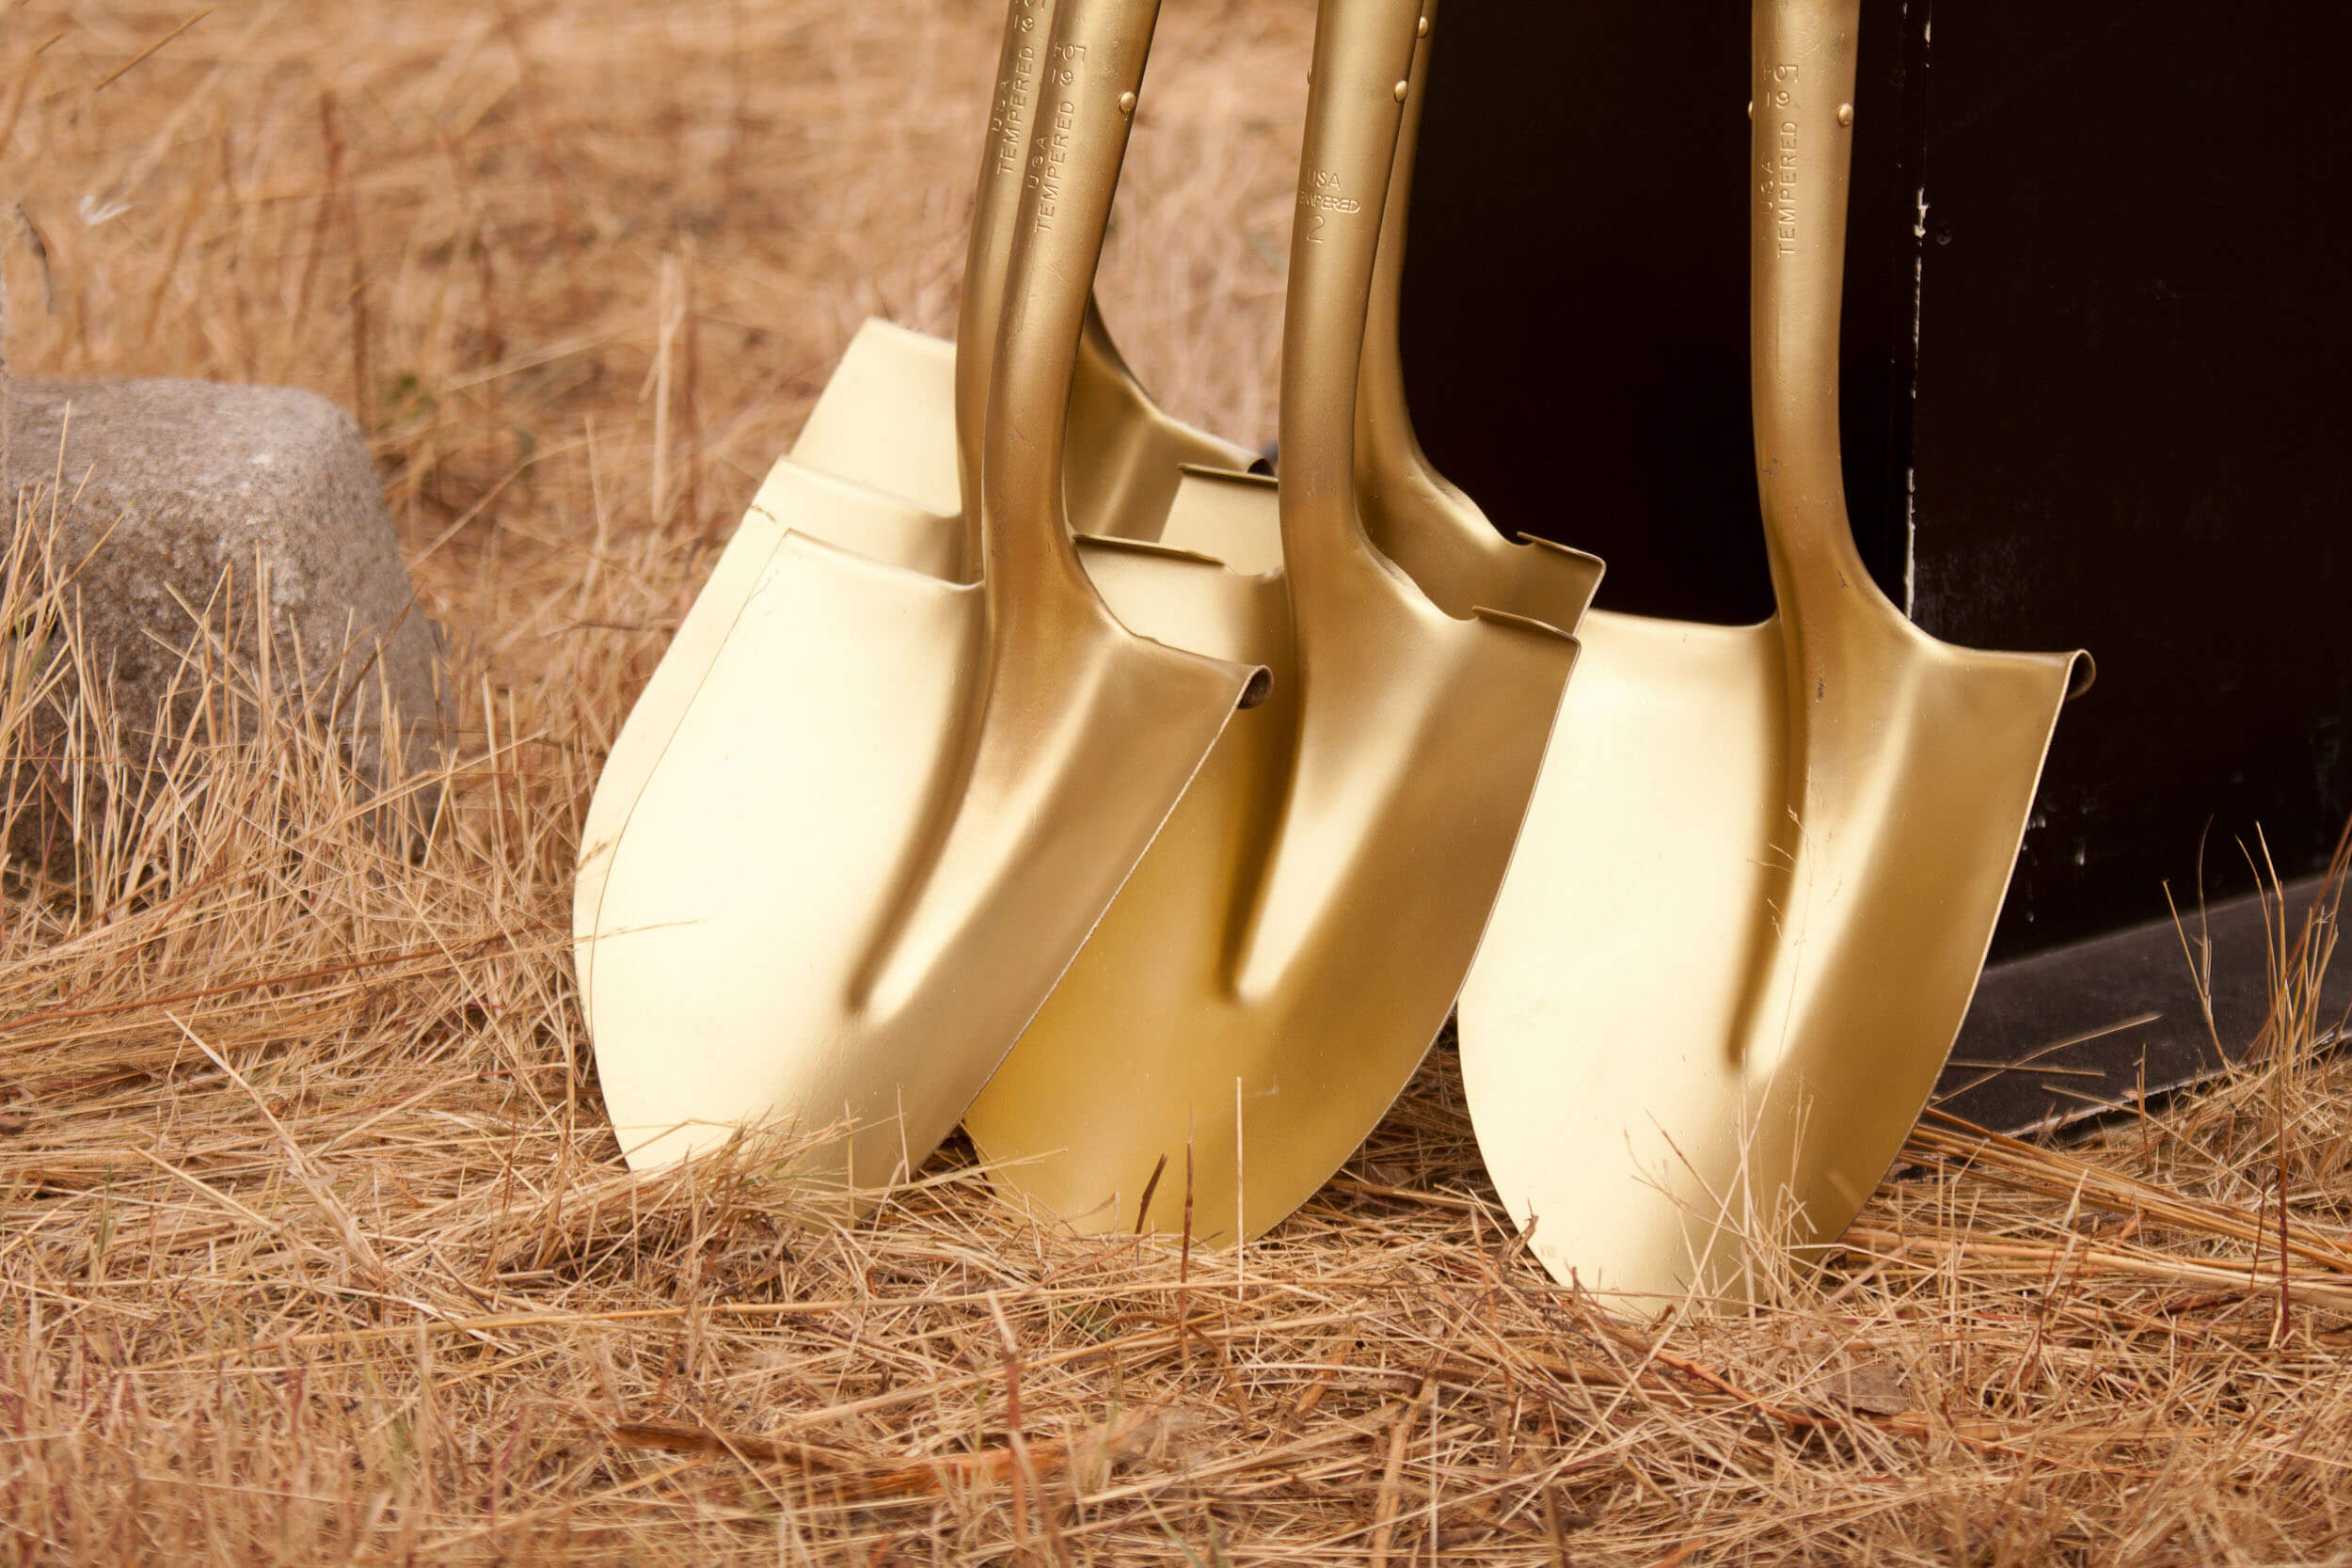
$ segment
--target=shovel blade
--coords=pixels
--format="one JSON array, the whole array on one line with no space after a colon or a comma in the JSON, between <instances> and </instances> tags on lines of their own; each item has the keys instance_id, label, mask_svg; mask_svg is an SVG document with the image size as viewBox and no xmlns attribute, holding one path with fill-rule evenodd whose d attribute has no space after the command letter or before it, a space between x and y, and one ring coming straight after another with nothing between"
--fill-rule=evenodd
<instances>
[{"instance_id":1,"label":"shovel blade","mask_svg":"<svg viewBox=\"0 0 2352 1568\"><path fill-rule=\"evenodd\" d=\"M788 456L773 467L613 742L584 822L575 892L576 960L593 1018L593 942L612 845L785 531L793 531L886 563L961 583L977 576L959 507L953 343L869 318L855 334ZM1170 523L1169 504L1186 465L1248 464L1250 453L1168 419L1138 387L1091 315L1073 386L1070 500L1083 526L1113 537L1155 541ZM1263 506L1247 507L1229 528L1189 544L1213 555L1237 549L1242 570L1261 570L1279 562L1279 529L1269 482Z\"/></svg>"},{"instance_id":2,"label":"shovel blade","mask_svg":"<svg viewBox=\"0 0 2352 1568\"><path fill-rule=\"evenodd\" d=\"M1576 645L1551 629L1482 619L1461 623L1375 584L1365 617L1351 627L1379 657L1354 691L1335 676L1319 692L1297 674L1280 578L1228 579L1221 611L1186 604L1138 574L1132 581L1089 562L1112 610L1135 629L1276 670L1272 698L1234 721L1125 890L965 1120L996 1179L1084 1231L1182 1228L1211 1245L1263 1234L1310 1197L1355 1150L1411 1076L1451 1009L1507 864Z\"/></svg>"},{"instance_id":3,"label":"shovel blade","mask_svg":"<svg viewBox=\"0 0 2352 1568\"><path fill-rule=\"evenodd\" d=\"M1585 651L1492 930L1461 1000L1465 1086L1489 1174L1549 1272L1643 1310L1661 1309L1689 1291L1752 1298L1763 1253L1832 1240L1870 1195L1920 1112L1966 1010L2014 861L2072 663L2066 657L1977 653L1937 642L1904 624L1864 626L1872 654L1808 665L1847 674L1795 682L1783 622L1727 629L1598 613L1582 624Z\"/></svg>"},{"instance_id":4,"label":"shovel blade","mask_svg":"<svg viewBox=\"0 0 2352 1568\"><path fill-rule=\"evenodd\" d=\"M661 1166L753 1127L848 1131L813 1146L802 1167L818 1178L868 1190L924 1158L949 1130L1112 899L1231 713L1248 675L1118 633L1062 646L1057 692L1020 692L988 669L982 593L787 534L773 553L677 724L611 853L588 969L599 1073L625 1154L636 1169ZM1004 738L1010 714L1050 714L1046 731ZM991 765L1027 745L1024 768Z\"/></svg>"}]
</instances>

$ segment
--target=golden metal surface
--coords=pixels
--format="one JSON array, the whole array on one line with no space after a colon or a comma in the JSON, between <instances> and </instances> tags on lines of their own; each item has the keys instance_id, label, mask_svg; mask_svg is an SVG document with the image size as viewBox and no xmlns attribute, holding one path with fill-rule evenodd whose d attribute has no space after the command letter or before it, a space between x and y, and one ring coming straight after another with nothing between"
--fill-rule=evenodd
<instances>
[{"instance_id":1,"label":"golden metal surface","mask_svg":"<svg viewBox=\"0 0 2352 1568\"><path fill-rule=\"evenodd\" d=\"M1359 506L1367 535L1440 607L1460 617L1483 604L1572 630L1597 587L1603 564L1590 554L1523 534L1516 545L1498 532L1476 504L1432 467L1413 431L1404 389L1398 315L1411 177L1430 45L1419 42L1383 220L1359 396L1358 473ZM791 460L950 514L959 504L954 411L954 345L878 321L864 325L805 424ZM1209 483L1248 468L1254 453L1179 423L1149 402L1091 305L1072 404L1069 499L1073 526L1083 534L1164 540L1181 467L1199 467ZM1194 497L1189 521L1209 534L1181 541L1243 572L1263 573L1279 562L1279 527L1271 487L1244 488L1212 505ZM1017 42L1023 9L1017 0L1000 69L999 105L1025 98ZM985 245L982 193L968 273L1000 267L1004 245ZM967 309L994 310L993 295L967 290ZM1427 40L1438 0L1424 0L1419 38Z\"/></svg>"},{"instance_id":2,"label":"golden metal surface","mask_svg":"<svg viewBox=\"0 0 2352 1568\"><path fill-rule=\"evenodd\" d=\"M1496 1186L1551 1274L1656 1311L1692 1290L1739 1299L1753 1294L1749 1242L1803 1245L1834 1239L1874 1188L1925 1102L1972 995L2077 656L1976 652L1930 638L1879 593L1854 550L1842 491L1836 379L1848 181L1858 0L1761 0L1756 8L1752 256L1752 375L1761 508L1779 613L1760 626L1723 627L1594 613L1518 856L1461 1004L1460 1035L1470 1107Z\"/></svg>"},{"instance_id":3,"label":"golden metal surface","mask_svg":"<svg viewBox=\"0 0 2352 1568\"><path fill-rule=\"evenodd\" d=\"M1357 404L1377 246L1421 12L1415 0L1325 0L1320 12L1286 314L1282 385L1281 575L1211 607L1128 602L1105 560L1089 562L1112 605L1130 626L1277 669L1274 699L1234 721L1143 864L966 1119L1001 1179L1084 1229L1178 1228L1191 1197L1196 1235L1211 1243L1263 1232L1314 1192L1358 1146L1410 1076L1449 1012L1501 881L1577 648L1555 628L1484 608L1456 620L1371 546L1357 500ZM1170 542L1216 536L1223 523L1192 513L1263 505L1265 486L1187 478L1165 535ZM1461 521L1450 503L1423 517L1406 494L1391 503L1395 527L1434 531ZM1164 1160L1168 1173L1139 1215L1144 1191ZM1502 546L1517 558L1557 565L1549 554Z\"/></svg>"},{"instance_id":4,"label":"golden metal surface","mask_svg":"<svg viewBox=\"0 0 2352 1568\"><path fill-rule=\"evenodd\" d=\"M1186 653L1130 633L1112 617L1078 563L1062 501L1067 414L1093 276L1129 124L1119 99L1139 86L1157 0L1060 0L1054 16L1005 290L977 484L980 581L962 584L843 549L794 528L777 539L612 841L583 970L606 1101L632 1165L659 1165L723 1139L746 1119L855 1129L812 1156L813 1169L866 1187L922 1159L948 1130L1110 902L1239 705L1263 689L1262 669ZM1224 575L1214 562L1129 544L1169 572Z\"/></svg>"},{"instance_id":5,"label":"golden metal surface","mask_svg":"<svg viewBox=\"0 0 2352 1568\"><path fill-rule=\"evenodd\" d=\"M612 744L584 822L575 884L575 958L593 1029L593 942L612 846L785 532L794 531L889 563L957 582L976 581L978 564L966 517L975 518L979 451L994 343L1054 0L1009 0L991 127L977 169L959 337L971 375L957 379L958 346L872 319L863 325L806 421L792 452L772 468ZM1155 538L1184 465L1247 467L1253 453L1176 422L1152 404L1120 358L1090 301L1070 402L1072 425L1065 490L1081 529L1120 537ZM1263 531L1270 540L1277 529L1269 511Z\"/></svg>"}]
</instances>

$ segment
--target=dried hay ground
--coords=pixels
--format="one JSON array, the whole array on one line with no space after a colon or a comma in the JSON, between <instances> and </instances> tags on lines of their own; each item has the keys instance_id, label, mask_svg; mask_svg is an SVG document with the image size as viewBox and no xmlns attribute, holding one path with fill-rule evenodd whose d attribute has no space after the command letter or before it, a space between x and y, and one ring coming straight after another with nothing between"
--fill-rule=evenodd
<instances>
[{"instance_id":1,"label":"dried hay ground","mask_svg":"<svg viewBox=\"0 0 2352 1568\"><path fill-rule=\"evenodd\" d=\"M9 356L20 374L174 373L300 382L362 405L429 609L453 630L466 727L439 810L362 799L301 727L198 727L135 810L87 813L80 884L14 883L0 942L0 1547L18 1560L1248 1561L2180 1563L2327 1560L2352 1530L2352 1250L2344 1071L2311 1049L2328 1022L2286 1006L2258 1065L2209 1095L2069 1154L1929 1127L1825 1279L1766 1279L1768 1310L1639 1330L1546 1282L1487 1196L1445 1053L1343 1178L1247 1255L1072 1242L1025 1223L951 1157L867 1226L833 1226L755 1168L632 1180L604 1131L562 947L573 833L601 752L730 523L865 313L946 330L996 9L991 0L225 4L110 81L190 13L117 4L0 3L0 134ZM1181 412L1263 437L1309 8L1305 0L1171 5L1107 289L1134 356ZM10 564L0 747L22 749L51 581L28 551ZM145 777L95 741L61 780Z\"/></svg>"}]
</instances>

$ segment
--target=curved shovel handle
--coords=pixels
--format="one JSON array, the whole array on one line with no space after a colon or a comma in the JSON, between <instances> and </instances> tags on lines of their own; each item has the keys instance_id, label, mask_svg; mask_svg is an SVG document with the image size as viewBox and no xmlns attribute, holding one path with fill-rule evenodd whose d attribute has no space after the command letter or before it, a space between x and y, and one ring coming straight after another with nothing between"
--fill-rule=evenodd
<instances>
[{"instance_id":1,"label":"curved shovel handle","mask_svg":"<svg viewBox=\"0 0 2352 1568\"><path fill-rule=\"evenodd\" d=\"M1281 526L1285 561L1295 590L1310 590L1348 568L1350 559L1373 562L1354 501L1355 412L1375 266L1421 18L1421 0L1322 0L1319 9L1289 273L1280 392Z\"/></svg>"},{"instance_id":2,"label":"curved shovel handle","mask_svg":"<svg viewBox=\"0 0 2352 1568\"><path fill-rule=\"evenodd\" d=\"M1838 354L1860 0L1756 0L1753 40L1751 288L1752 391L1760 501L1776 590L1784 614L1794 614L1806 597L1871 583L1855 549L1845 503L1838 422Z\"/></svg>"},{"instance_id":3,"label":"curved shovel handle","mask_svg":"<svg viewBox=\"0 0 2352 1568\"><path fill-rule=\"evenodd\" d=\"M1009 0L989 126L976 185L956 341L954 402L959 473L967 525L975 525L980 514L979 483L991 380L1022 189L1056 0Z\"/></svg>"},{"instance_id":4,"label":"curved shovel handle","mask_svg":"<svg viewBox=\"0 0 2352 1568\"><path fill-rule=\"evenodd\" d=\"M1080 341L1160 0L1058 0L1043 59L1006 277L985 431L981 513L986 590L993 617L1061 605L1109 617L1079 563L1070 536L1062 483L1070 394Z\"/></svg>"},{"instance_id":5,"label":"curved shovel handle","mask_svg":"<svg viewBox=\"0 0 2352 1568\"><path fill-rule=\"evenodd\" d=\"M1439 0L1422 0L1408 84L1386 200L1365 326L1358 398L1357 463L1371 484L1392 483L1400 470L1413 469L1443 483L1422 458L1405 391L1400 329L1402 286L1414 166L1430 52L1428 44Z\"/></svg>"}]
</instances>

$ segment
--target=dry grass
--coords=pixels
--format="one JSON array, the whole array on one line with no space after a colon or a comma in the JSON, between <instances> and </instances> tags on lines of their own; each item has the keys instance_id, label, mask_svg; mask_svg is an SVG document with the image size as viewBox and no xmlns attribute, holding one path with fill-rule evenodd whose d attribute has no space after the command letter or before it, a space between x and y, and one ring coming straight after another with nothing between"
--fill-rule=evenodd
<instances>
[{"instance_id":1,"label":"dry grass","mask_svg":"<svg viewBox=\"0 0 2352 1568\"><path fill-rule=\"evenodd\" d=\"M995 10L982 0L226 4L108 84L188 11L13 0L0 6L0 136L9 357L19 374L183 373L304 383L362 406L428 606L453 629L467 721L438 809L362 798L316 731L275 721L197 728L149 779L87 727L78 778L116 770L72 888L16 880L0 935L0 1549L20 1560L1259 1561L2184 1563L2324 1560L2352 1530L2352 1248L2344 1069L2312 1049L2330 1022L2288 1006L2258 1064L2206 1096L2067 1154L1930 1127L1825 1277L1796 1275L1757 1313L1634 1329L1548 1283L1518 1247L1484 1186L1447 1053L1324 1196L1247 1255L1072 1241L1025 1223L952 1156L864 1227L834 1225L758 1167L630 1179L604 1129L563 949L573 833L601 752L721 539L863 314L946 329ZM1307 0L1171 4L1106 293L1135 358L1180 411L1246 437L1265 436ZM9 579L0 748L19 754L47 581L29 552Z\"/></svg>"}]
</instances>

